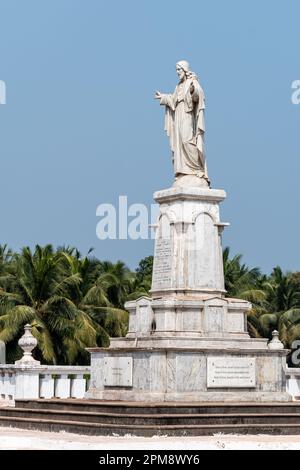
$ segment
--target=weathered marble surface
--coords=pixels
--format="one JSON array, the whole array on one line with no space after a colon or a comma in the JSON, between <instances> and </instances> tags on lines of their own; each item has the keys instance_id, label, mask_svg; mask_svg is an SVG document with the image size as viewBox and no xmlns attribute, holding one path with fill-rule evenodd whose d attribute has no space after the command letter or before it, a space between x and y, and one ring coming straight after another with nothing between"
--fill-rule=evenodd
<instances>
[{"instance_id":1,"label":"weathered marble surface","mask_svg":"<svg viewBox=\"0 0 300 470\"><path fill-rule=\"evenodd\" d=\"M205 106L205 98L203 90L199 82L197 75L190 70L188 62L184 60L176 63L176 70L179 80L179 82L173 94L163 94L157 91L155 96L166 109L165 124L165 129L170 140L170 145L172 152L172 159L174 166L174 172L177 177L184 175L189 176L197 175L198 179L208 186L209 182L205 158L204 138L205 130L204 114Z\"/></svg>"},{"instance_id":2,"label":"weathered marble surface","mask_svg":"<svg viewBox=\"0 0 300 470\"><path fill-rule=\"evenodd\" d=\"M109 400L162 401L286 401L291 398L285 391L285 367L287 350L269 349L267 339L251 339L247 331L247 313L252 305L244 300L226 298L224 284L221 234L225 225L220 222L219 203L225 199L224 191L198 187L181 186L178 178L174 187L155 194L155 199L160 205L160 215L157 228L154 269L151 297L144 297L125 305L130 314L129 329L126 338L113 338L108 349L89 349L91 356L91 386L85 397ZM255 362L255 386L244 383L243 388L231 386L213 388L208 386L207 362L216 357L228 357L237 362L251 360ZM132 358L132 386L105 386L105 379L109 372L105 372L105 359L118 358Z\"/></svg>"},{"instance_id":3,"label":"weathered marble surface","mask_svg":"<svg viewBox=\"0 0 300 470\"><path fill-rule=\"evenodd\" d=\"M238 358L225 355L222 357L207 357L207 388L255 388L256 384L256 361L254 357L240 357Z\"/></svg>"},{"instance_id":4,"label":"weathered marble surface","mask_svg":"<svg viewBox=\"0 0 300 470\"><path fill-rule=\"evenodd\" d=\"M248 351L243 350L234 352L228 349L210 350L194 350L152 349L144 350L140 348L114 350L97 348L92 350L91 373L92 378L91 385L86 397L110 400L122 400L153 401L157 400L166 401L189 401L210 400L223 401L229 400L248 401L286 401L292 398L285 392L285 371L286 351L271 351L267 349L263 351L252 350ZM237 389L233 387L215 388L207 387L207 362L210 357L217 357L222 358L226 356L237 362L242 358L250 358L255 360L255 387ZM103 372L105 358L113 355L117 357L133 357L133 387L105 387Z\"/></svg>"},{"instance_id":5,"label":"weathered marble surface","mask_svg":"<svg viewBox=\"0 0 300 470\"><path fill-rule=\"evenodd\" d=\"M106 357L104 361L104 380L105 386L132 387L133 383L132 377L133 365L133 361L131 357L117 357L114 356L110 357Z\"/></svg>"},{"instance_id":6,"label":"weathered marble surface","mask_svg":"<svg viewBox=\"0 0 300 470\"><path fill-rule=\"evenodd\" d=\"M166 349L166 348L186 350L204 350L227 349L244 352L253 351L264 352L268 350L268 339L260 339L240 338L239 336L235 338L223 338L191 336L179 335L167 336L156 336L156 335L131 338L111 338L110 349L113 353L117 349L135 349L139 348L144 349Z\"/></svg>"},{"instance_id":7,"label":"weathered marble surface","mask_svg":"<svg viewBox=\"0 0 300 470\"><path fill-rule=\"evenodd\" d=\"M183 337L190 336L232 338L248 338L246 314L251 305L246 301L235 299L229 299L219 296L212 296L205 294L194 299L188 296L179 296L173 298L152 299L145 297L133 302L127 302L126 307L130 313L129 330L127 336L129 338L137 338L147 336L152 338L158 336L172 336L179 335Z\"/></svg>"},{"instance_id":8,"label":"weathered marble surface","mask_svg":"<svg viewBox=\"0 0 300 470\"><path fill-rule=\"evenodd\" d=\"M221 295L225 293L224 284L222 252L220 238L224 225L220 221L219 208L218 204L226 198L225 191L190 187L181 188L177 187L155 193L154 198L160 205L160 213L156 230L152 287L152 297L169 296L180 293L187 295L199 296L205 293Z\"/></svg>"}]
</instances>

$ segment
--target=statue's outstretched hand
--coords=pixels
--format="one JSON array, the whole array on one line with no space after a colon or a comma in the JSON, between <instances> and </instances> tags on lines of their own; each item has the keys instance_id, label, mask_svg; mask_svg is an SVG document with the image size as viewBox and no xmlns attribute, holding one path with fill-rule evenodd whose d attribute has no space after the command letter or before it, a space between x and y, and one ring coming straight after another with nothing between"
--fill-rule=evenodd
<instances>
[{"instance_id":1,"label":"statue's outstretched hand","mask_svg":"<svg viewBox=\"0 0 300 470\"><path fill-rule=\"evenodd\" d=\"M161 99L161 93L158 91L156 91L155 94L155 99Z\"/></svg>"}]
</instances>

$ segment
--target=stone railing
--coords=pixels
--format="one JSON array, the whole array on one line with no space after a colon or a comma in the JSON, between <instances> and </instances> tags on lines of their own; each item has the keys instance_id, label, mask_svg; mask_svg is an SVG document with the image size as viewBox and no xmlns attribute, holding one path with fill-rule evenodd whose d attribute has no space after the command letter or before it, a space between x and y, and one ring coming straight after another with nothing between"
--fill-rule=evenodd
<instances>
[{"instance_id":1,"label":"stone railing","mask_svg":"<svg viewBox=\"0 0 300 470\"><path fill-rule=\"evenodd\" d=\"M32 334L30 325L25 325L25 333L19 341L19 345L23 350L23 357L18 361L11 365L0 364L0 402L12 402L16 399L41 399L62 398L83 398L89 386L90 374L90 366L52 366L42 365L32 357L32 350L37 346L37 341Z\"/></svg>"},{"instance_id":2,"label":"stone railing","mask_svg":"<svg viewBox=\"0 0 300 470\"><path fill-rule=\"evenodd\" d=\"M300 400L300 368L291 368L287 367L286 370L286 388L288 393L292 396L294 400Z\"/></svg>"},{"instance_id":3,"label":"stone railing","mask_svg":"<svg viewBox=\"0 0 300 470\"><path fill-rule=\"evenodd\" d=\"M0 399L10 401L16 399L31 399L72 398L83 398L89 386L90 366L63 366L21 365L0 365Z\"/></svg>"}]
</instances>

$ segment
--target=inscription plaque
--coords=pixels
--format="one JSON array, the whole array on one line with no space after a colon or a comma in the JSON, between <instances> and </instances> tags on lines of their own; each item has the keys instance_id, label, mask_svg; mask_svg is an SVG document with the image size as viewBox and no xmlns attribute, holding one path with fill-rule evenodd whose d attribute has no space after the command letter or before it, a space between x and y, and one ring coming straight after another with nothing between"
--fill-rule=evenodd
<instances>
[{"instance_id":1,"label":"inscription plaque","mask_svg":"<svg viewBox=\"0 0 300 470\"><path fill-rule=\"evenodd\" d=\"M132 387L132 379L133 359L130 357L110 357L104 359L104 386L127 387Z\"/></svg>"},{"instance_id":2,"label":"inscription plaque","mask_svg":"<svg viewBox=\"0 0 300 470\"><path fill-rule=\"evenodd\" d=\"M211 357L207 359L207 388L255 388L256 384L255 363L255 358L225 357Z\"/></svg>"},{"instance_id":3,"label":"inscription plaque","mask_svg":"<svg viewBox=\"0 0 300 470\"><path fill-rule=\"evenodd\" d=\"M155 246L155 252L153 270L153 288L164 288L171 287L172 260L171 239L169 238L157 238Z\"/></svg>"}]
</instances>

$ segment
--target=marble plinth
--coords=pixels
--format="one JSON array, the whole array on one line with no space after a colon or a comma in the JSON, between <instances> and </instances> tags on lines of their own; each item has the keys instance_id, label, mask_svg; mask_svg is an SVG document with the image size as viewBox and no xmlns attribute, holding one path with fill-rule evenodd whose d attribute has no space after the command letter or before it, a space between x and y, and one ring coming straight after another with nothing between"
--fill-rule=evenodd
<instances>
[{"instance_id":1,"label":"marble plinth","mask_svg":"<svg viewBox=\"0 0 300 470\"><path fill-rule=\"evenodd\" d=\"M125 338L112 338L108 349L98 348L87 349L91 355L91 385L86 397L94 399L115 400L152 401L287 401L291 397L285 393L285 367L287 350L271 350L266 339L251 339L247 332L246 313L250 307L249 303L242 300L203 296L202 300L180 299L157 299L143 298L127 304L130 315L129 332ZM236 364L236 369L239 373L240 362L252 363L251 373L255 380L249 387L249 377L240 377L238 381L239 388L230 375L226 376L220 387L220 381L212 388L209 363L217 358L225 364ZM132 360L132 367L127 379L132 381L130 386L107 386L106 358L114 358L117 370L128 359Z\"/></svg>"},{"instance_id":2,"label":"marble plinth","mask_svg":"<svg viewBox=\"0 0 300 470\"><path fill-rule=\"evenodd\" d=\"M247 331L247 313L252 307L246 300L227 298L224 283L221 234L226 224L220 222L219 205L226 197L225 192L204 187L180 187L180 178L172 188L155 193L154 198L160 205L160 214L157 222L151 295L125 304L129 314L129 328L126 338L111 338L110 348L88 348L91 355L91 385L85 397L94 399L144 401L287 401L291 399L285 390L285 368L287 351L274 341L270 347L266 339L251 339ZM106 369L110 363L112 370Z\"/></svg>"},{"instance_id":3,"label":"marble plinth","mask_svg":"<svg viewBox=\"0 0 300 470\"><path fill-rule=\"evenodd\" d=\"M253 341L251 348L245 349L241 346L235 350L227 348L212 349L208 347L201 349L171 347L167 348L158 347L146 348L139 346L131 348L88 349L91 353L91 385L86 397L92 399L140 401L255 401L287 401L292 398L285 392L285 373L286 351L269 351L263 343ZM208 382L208 361L210 357L223 359L227 358L237 363L242 358L250 359L255 361L255 387L250 387L248 381L245 386L235 387L211 387ZM105 387L105 359L112 357L133 358L132 387Z\"/></svg>"}]
</instances>

